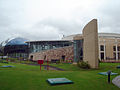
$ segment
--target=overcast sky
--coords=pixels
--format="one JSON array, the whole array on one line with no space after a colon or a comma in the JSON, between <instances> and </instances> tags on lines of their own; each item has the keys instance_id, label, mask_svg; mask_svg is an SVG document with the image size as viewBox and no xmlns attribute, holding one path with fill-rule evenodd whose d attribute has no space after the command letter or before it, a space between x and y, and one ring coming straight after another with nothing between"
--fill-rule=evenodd
<instances>
[{"instance_id":1,"label":"overcast sky","mask_svg":"<svg viewBox=\"0 0 120 90\"><path fill-rule=\"evenodd\" d=\"M98 19L98 31L101 32L116 33L120 33L120 0L0 0L0 42L9 38L18 37L22 37L26 38L30 40L43 40L60 39L63 35L67 36L68 35L81 33L83 28L90 20L95 19L93 18Z\"/></svg>"}]
</instances>

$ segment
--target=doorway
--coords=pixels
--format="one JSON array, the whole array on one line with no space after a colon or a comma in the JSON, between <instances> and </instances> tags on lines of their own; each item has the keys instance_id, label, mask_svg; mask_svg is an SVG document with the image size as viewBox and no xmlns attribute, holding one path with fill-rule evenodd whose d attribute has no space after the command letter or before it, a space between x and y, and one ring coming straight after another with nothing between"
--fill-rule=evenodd
<instances>
[{"instance_id":1,"label":"doorway","mask_svg":"<svg viewBox=\"0 0 120 90\"><path fill-rule=\"evenodd\" d=\"M63 56L61 57L63 62L65 61L65 55L61 55Z\"/></svg>"}]
</instances>

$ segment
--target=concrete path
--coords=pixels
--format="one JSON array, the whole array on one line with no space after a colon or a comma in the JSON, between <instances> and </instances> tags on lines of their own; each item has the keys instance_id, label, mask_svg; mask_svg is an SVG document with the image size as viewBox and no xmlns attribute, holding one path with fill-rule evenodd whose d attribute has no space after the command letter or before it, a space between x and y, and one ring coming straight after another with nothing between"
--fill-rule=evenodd
<instances>
[{"instance_id":1,"label":"concrete path","mask_svg":"<svg viewBox=\"0 0 120 90\"><path fill-rule=\"evenodd\" d=\"M49 70L54 70L65 71L65 70L54 66L50 66L49 64ZM43 66L46 71L47 69L47 65L42 65L42 68ZM39 64L26 64L28 65L32 65L39 66ZM25 63L24 62L24 64L25 64Z\"/></svg>"},{"instance_id":2,"label":"concrete path","mask_svg":"<svg viewBox=\"0 0 120 90\"><path fill-rule=\"evenodd\" d=\"M112 83L116 85L116 86L120 88L120 75L116 77L112 80Z\"/></svg>"}]
</instances>

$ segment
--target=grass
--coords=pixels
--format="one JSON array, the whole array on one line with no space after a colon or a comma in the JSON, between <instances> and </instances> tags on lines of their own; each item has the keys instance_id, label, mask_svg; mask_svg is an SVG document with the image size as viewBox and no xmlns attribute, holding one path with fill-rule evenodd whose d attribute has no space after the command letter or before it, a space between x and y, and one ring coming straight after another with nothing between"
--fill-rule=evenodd
<instances>
[{"instance_id":1,"label":"grass","mask_svg":"<svg viewBox=\"0 0 120 90\"><path fill-rule=\"evenodd\" d=\"M118 90L120 89L111 83L109 85L107 82L107 76L100 75L97 73L110 70L120 74L120 70L115 68L118 65L120 65L119 63L101 63L99 69L93 69L85 70L81 69L74 65L70 64L51 64L52 66L56 66L60 68L67 70L65 71L47 71L42 68L42 71L39 70L39 66L34 66L22 64L10 63L8 64L0 63L0 67L2 65L12 65L16 67L12 68L0 68L0 90L89 90ZM65 77L73 81L75 83L73 84L60 85L52 86L50 85L45 81L49 78L59 78L61 77ZM117 76L113 75L115 76L111 76L111 80Z\"/></svg>"}]
</instances>

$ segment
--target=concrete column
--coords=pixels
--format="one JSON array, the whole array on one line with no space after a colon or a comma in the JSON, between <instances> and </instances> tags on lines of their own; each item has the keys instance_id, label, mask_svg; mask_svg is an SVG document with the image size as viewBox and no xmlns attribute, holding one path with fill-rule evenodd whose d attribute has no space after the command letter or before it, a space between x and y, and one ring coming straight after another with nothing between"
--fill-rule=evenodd
<instances>
[{"instance_id":1,"label":"concrete column","mask_svg":"<svg viewBox=\"0 0 120 90\"><path fill-rule=\"evenodd\" d=\"M117 43L117 39L115 39L116 45L116 60L118 60L118 51L117 47L118 47Z\"/></svg>"},{"instance_id":2,"label":"concrete column","mask_svg":"<svg viewBox=\"0 0 120 90\"><path fill-rule=\"evenodd\" d=\"M101 61L101 54L100 47L100 43L99 45L99 58Z\"/></svg>"},{"instance_id":3,"label":"concrete column","mask_svg":"<svg viewBox=\"0 0 120 90\"><path fill-rule=\"evenodd\" d=\"M36 52L36 48L34 44L33 45L33 52Z\"/></svg>"},{"instance_id":4,"label":"concrete column","mask_svg":"<svg viewBox=\"0 0 120 90\"><path fill-rule=\"evenodd\" d=\"M104 39L104 60L106 60L106 46L105 48L106 44Z\"/></svg>"},{"instance_id":5,"label":"concrete column","mask_svg":"<svg viewBox=\"0 0 120 90\"><path fill-rule=\"evenodd\" d=\"M99 65L98 58L99 58L98 55L99 57L98 49L99 51L98 46L98 34L97 21L98 20L94 19L91 21L84 27L83 32L83 39L84 37L83 46L83 61L88 62L88 63L91 67L92 68L98 68L98 63Z\"/></svg>"}]
</instances>

